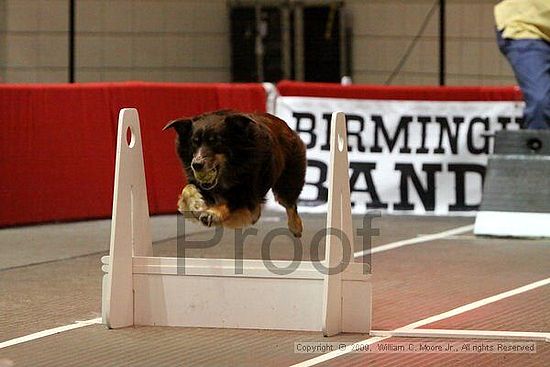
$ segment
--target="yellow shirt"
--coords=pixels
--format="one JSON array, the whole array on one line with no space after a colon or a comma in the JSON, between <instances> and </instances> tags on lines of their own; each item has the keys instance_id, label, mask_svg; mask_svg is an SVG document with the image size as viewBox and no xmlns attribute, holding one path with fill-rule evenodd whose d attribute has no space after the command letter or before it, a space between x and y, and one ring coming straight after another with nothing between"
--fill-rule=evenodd
<instances>
[{"instance_id":1,"label":"yellow shirt","mask_svg":"<svg viewBox=\"0 0 550 367\"><path fill-rule=\"evenodd\" d=\"M550 42L550 0L504 0L495 6L494 10L497 29L503 31L503 38L522 39L543 39Z\"/></svg>"}]
</instances>

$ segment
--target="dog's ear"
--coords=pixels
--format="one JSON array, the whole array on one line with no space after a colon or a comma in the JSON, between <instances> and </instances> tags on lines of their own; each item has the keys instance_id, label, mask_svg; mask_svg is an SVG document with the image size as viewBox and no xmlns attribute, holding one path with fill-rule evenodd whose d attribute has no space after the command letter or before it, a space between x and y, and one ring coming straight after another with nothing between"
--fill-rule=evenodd
<instances>
[{"instance_id":1,"label":"dog's ear","mask_svg":"<svg viewBox=\"0 0 550 367\"><path fill-rule=\"evenodd\" d=\"M255 124L254 120L248 116L241 114L236 114L234 115L230 115L225 118L225 122L229 128L245 129L248 128L251 124Z\"/></svg>"},{"instance_id":2,"label":"dog's ear","mask_svg":"<svg viewBox=\"0 0 550 367\"><path fill-rule=\"evenodd\" d=\"M192 120L190 119L185 118L181 118L179 119L173 120L168 123L162 130L166 130L170 128L174 128L179 136L188 136L192 129Z\"/></svg>"}]
</instances>

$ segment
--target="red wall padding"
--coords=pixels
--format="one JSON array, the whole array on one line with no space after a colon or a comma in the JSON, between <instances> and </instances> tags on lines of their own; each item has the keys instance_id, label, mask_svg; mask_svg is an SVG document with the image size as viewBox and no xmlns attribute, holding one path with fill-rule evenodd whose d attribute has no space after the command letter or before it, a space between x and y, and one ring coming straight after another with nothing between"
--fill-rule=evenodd
<instances>
[{"instance_id":1,"label":"red wall padding","mask_svg":"<svg viewBox=\"0 0 550 367\"><path fill-rule=\"evenodd\" d=\"M43 85L0 85L0 226L6 226L32 223L110 217L112 209L116 128L119 109L126 107L136 107L140 116L149 204L151 214L175 212L177 196L186 181L174 149L174 131L160 131L168 121L178 117L189 116L221 108L232 108L248 112L265 111L266 96L262 84L178 84L132 82L128 83L110 83Z\"/></svg>"},{"instance_id":2,"label":"red wall padding","mask_svg":"<svg viewBox=\"0 0 550 367\"><path fill-rule=\"evenodd\" d=\"M394 86L372 85L354 85L344 86L340 84L330 83L311 83L283 81L277 84L278 91L283 96L297 96L358 99L414 100L444 101L522 101L522 95L519 87L458 87L451 86L447 87L431 86Z\"/></svg>"}]
</instances>

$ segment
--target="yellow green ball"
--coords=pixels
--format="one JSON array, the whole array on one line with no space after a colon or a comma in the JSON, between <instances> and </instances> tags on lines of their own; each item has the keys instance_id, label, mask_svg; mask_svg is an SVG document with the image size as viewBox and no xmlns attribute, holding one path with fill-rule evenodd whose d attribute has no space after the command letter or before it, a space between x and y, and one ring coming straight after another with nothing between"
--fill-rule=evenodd
<instances>
[{"instance_id":1,"label":"yellow green ball","mask_svg":"<svg viewBox=\"0 0 550 367\"><path fill-rule=\"evenodd\" d=\"M209 170L211 171L203 172L194 172L194 175L197 180L202 183L210 183L215 180L217 172L216 170Z\"/></svg>"}]
</instances>

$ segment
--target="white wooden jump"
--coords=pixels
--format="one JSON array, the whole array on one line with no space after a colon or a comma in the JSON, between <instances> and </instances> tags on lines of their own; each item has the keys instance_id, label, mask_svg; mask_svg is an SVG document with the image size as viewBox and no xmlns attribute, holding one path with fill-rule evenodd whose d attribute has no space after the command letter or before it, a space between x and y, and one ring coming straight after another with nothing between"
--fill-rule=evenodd
<instances>
[{"instance_id":1,"label":"white wooden jump","mask_svg":"<svg viewBox=\"0 0 550 367\"><path fill-rule=\"evenodd\" d=\"M371 310L372 300L370 274L363 274L363 264L353 262L353 255L344 271L333 274L323 274L309 261L302 261L296 270L288 275L278 275L266 268L262 260L243 260L243 274L235 274L234 259L185 258L185 274L180 270L178 258L153 257L139 120L136 109L122 109L119 116L110 251L110 255L102 258L104 272L102 306L103 322L111 328L142 325L299 330L322 331L327 336L345 332L369 333L371 325ZM352 244L354 238L352 224L348 167L346 124L344 113L339 112L332 115L328 213L327 228L339 229ZM325 259L322 263L325 267L334 268L341 262L344 253L340 239L333 235L327 236ZM288 267L292 261L272 261L279 268ZM131 130L131 142L127 142L127 130Z\"/></svg>"}]
</instances>

